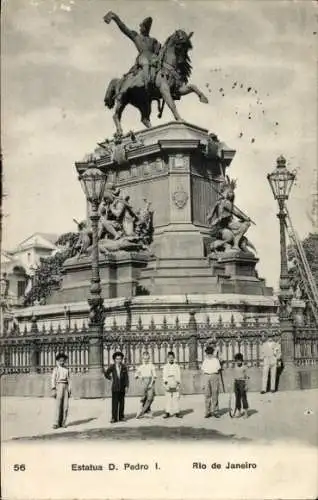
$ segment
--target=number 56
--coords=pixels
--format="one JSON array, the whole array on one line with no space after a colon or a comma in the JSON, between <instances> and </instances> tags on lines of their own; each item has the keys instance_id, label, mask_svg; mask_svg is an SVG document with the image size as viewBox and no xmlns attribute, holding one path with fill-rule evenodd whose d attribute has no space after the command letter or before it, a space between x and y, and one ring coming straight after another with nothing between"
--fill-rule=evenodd
<instances>
[{"instance_id":1,"label":"number 56","mask_svg":"<svg viewBox=\"0 0 318 500\"><path fill-rule=\"evenodd\" d=\"M26 469L26 468L25 464L14 464L13 469L15 471L25 471Z\"/></svg>"}]
</instances>

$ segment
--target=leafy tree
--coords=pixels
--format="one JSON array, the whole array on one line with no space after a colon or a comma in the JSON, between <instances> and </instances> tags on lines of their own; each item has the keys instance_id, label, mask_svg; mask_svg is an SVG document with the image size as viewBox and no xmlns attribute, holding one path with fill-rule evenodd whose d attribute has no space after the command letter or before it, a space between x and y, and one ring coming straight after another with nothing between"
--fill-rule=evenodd
<instances>
[{"instance_id":1,"label":"leafy tree","mask_svg":"<svg viewBox=\"0 0 318 500\"><path fill-rule=\"evenodd\" d=\"M67 246L68 247L73 248L78 239L79 235L80 234L73 232L69 232L61 235L55 243L56 246L61 247Z\"/></svg>"},{"instance_id":2,"label":"leafy tree","mask_svg":"<svg viewBox=\"0 0 318 500\"><path fill-rule=\"evenodd\" d=\"M310 233L302 242L302 244L309 266L315 282L318 288L318 233ZM294 250L292 245L290 245L287 250L288 258L290 264L289 273L291 280L292 287L294 291L298 290L299 298L306 300L307 299L299 271L294 258ZM307 306L308 313L311 314L309 309Z\"/></svg>"},{"instance_id":3,"label":"leafy tree","mask_svg":"<svg viewBox=\"0 0 318 500\"><path fill-rule=\"evenodd\" d=\"M59 237L56 243L60 248L56 253L48 257L42 258L40 259L40 263L34 274L32 281L32 287L25 296L24 305L29 306L37 302L41 304L45 304L47 299L52 293L55 290L59 288L61 284L63 263L64 263L66 259L73 257L75 253L74 248L76 242L78 238L78 233L65 233Z\"/></svg>"}]
</instances>

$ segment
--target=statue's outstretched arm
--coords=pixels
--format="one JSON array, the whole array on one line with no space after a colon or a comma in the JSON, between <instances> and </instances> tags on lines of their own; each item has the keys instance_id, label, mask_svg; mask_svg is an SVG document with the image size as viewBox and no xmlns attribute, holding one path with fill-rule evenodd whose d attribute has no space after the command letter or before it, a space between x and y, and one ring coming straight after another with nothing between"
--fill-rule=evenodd
<instances>
[{"instance_id":1,"label":"statue's outstretched arm","mask_svg":"<svg viewBox=\"0 0 318 500\"><path fill-rule=\"evenodd\" d=\"M250 222L250 218L243 212L235 206L233 206L232 209L232 214L236 216L237 218L243 222Z\"/></svg>"},{"instance_id":2,"label":"statue's outstretched arm","mask_svg":"<svg viewBox=\"0 0 318 500\"><path fill-rule=\"evenodd\" d=\"M133 42L137 34L136 31L130 30L114 12L110 11L104 16L104 20L108 25L112 19L113 19L121 31L123 33L129 38L130 38Z\"/></svg>"}]
</instances>

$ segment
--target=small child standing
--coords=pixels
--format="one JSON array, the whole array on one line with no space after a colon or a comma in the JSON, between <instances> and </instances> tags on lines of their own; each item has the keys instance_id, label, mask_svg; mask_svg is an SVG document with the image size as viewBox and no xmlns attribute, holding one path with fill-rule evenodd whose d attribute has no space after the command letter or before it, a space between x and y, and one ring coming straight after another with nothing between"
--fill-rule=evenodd
<instances>
[{"instance_id":1,"label":"small child standing","mask_svg":"<svg viewBox=\"0 0 318 500\"><path fill-rule=\"evenodd\" d=\"M151 406L154 400L155 394L155 387L156 373L154 365L150 361L150 357L148 352L144 352L143 357L142 364L137 368L135 378L141 380L142 386L141 407L139 411L136 416L137 419L140 418L146 414L152 417Z\"/></svg>"},{"instance_id":2,"label":"small child standing","mask_svg":"<svg viewBox=\"0 0 318 500\"><path fill-rule=\"evenodd\" d=\"M171 350L167 355L167 364L163 368L163 378L164 388L166 392L166 396L165 413L163 418L168 418L173 415L181 419L181 416L179 406L180 393L181 377L180 369L179 365L175 361L175 355Z\"/></svg>"},{"instance_id":3,"label":"small child standing","mask_svg":"<svg viewBox=\"0 0 318 500\"><path fill-rule=\"evenodd\" d=\"M56 400L55 413L55 417L53 427L55 429L62 427L66 427L66 421L68 413L69 403L69 398L71 395L71 389L70 380L69 369L64 366L67 359L66 355L60 352L56 357L56 367L53 369L51 383L52 395Z\"/></svg>"},{"instance_id":4,"label":"small child standing","mask_svg":"<svg viewBox=\"0 0 318 500\"><path fill-rule=\"evenodd\" d=\"M238 412L238 417L242 416L246 419L248 415L247 411L248 409L247 392L247 381L249 378L247 374L247 367L243 363L243 356L241 353L237 353L234 358L236 365L234 369L234 384L235 402L235 406L234 417ZM241 410L243 405L243 413Z\"/></svg>"},{"instance_id":5,"label":"small child standing","mask_svg":"<svg viewBox=\"0 0 318 500\"><path fill-rule=\"evenodd\" d=\"M220 375L221 365L219 360L217 356L217 351L214 346L211 345L206 347L206 357L203 362L201 368L203 372L204 376L205 405L205 418L209 418L210 416L214 416L215 418L219 418L218 409L219 411L219 389ZM210 411L212 406L212 412Z\"/></svg>"}]
</instances>

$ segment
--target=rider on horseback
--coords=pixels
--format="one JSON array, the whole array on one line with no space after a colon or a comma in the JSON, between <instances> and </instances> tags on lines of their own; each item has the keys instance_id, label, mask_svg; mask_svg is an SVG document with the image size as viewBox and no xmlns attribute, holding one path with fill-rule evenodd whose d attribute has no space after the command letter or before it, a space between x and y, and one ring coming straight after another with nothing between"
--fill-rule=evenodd
<instances>
[{"instance_id":1,"label":"rider on horseback","mask_svg":"<svg viewBox=\"0 0 318 500\"><path fill-rule=\"evenodd\" d=\"M152 24L152 18L150 17L145 18L140 24L140 33L129 29L116 14L111 11L105 15L104 20L108 25L113 19L119 28L128 38L132 40L137 49L139 54L134 65L129 72L134 74L141 70L142 78L142 85L148 87L151 80L151 67L156 59L154 56L158 55L161 45L156 39L149 36Z\"/></svg>"},{"instance_id":2,"label":"rider on horseback","mask_svg":"<svg viewBox=\"0 0 318 500\"><path fill-rule=\"evenodd\" d=\"M156 100L158 104L158 118L162 116L163 107L165 103L171 111L176 121L182 121L174 101L188 94L195 93L199 98L201 102L207 103L208 99L199 88L189 82L192 68L188 52L192 49L191 38L193 33L188 34L183 30L178 30L169 36L161 48L157 40L149 36L152 19L147 17L140 25L140 33L130 30L115 13L109 12L103 19L108 25L113 19L121 31L132 40L139 53L135 64L128 73L121 78L113 78L108 85L104 99L105 106L110 109L114 109L113 117L116 127L116 135L122 138L123 132L121 124L122 113L128 104L137 108L141 115L141 121L147 128L151 127L151 103Z\"/></svg>"}]
</instances>

